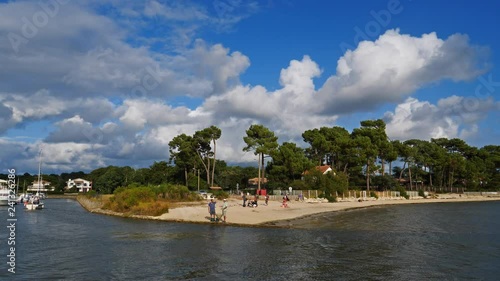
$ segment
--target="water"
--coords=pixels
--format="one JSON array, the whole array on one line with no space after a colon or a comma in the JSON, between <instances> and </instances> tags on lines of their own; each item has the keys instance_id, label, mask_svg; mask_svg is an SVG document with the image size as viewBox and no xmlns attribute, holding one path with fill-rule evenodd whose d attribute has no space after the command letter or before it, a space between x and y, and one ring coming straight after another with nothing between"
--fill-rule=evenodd
<instances>
[{"instance_id":1,"label":"water","mask_svg":"<svg viewBox=\"0 0 500 281\"><path fill-rule=\"evenodd\" d=\"M7 227L0 227L1 248L0 263L0 280L292 280L498 280L500 273L500 201L494 202L400 205L334 213L312 217L294 223L299 229L254 228L172 223L136 220L92 214L82 209L76 201L63 199L48 199L44 211L26 212L18 205L16 232L16 274L7 273ZM1 207L2 214L6 214L7 208ZM7 215L2 215L5 226Z\"/></svg>"}]
</instances>

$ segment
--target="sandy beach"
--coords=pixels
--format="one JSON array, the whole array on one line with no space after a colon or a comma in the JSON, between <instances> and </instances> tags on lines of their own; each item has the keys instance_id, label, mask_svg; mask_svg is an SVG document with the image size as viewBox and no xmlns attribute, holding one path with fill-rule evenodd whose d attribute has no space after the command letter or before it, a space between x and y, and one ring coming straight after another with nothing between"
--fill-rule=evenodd
<instances>
[{"instance_id":1,"label":"sandy beach","mask_svg":"<svg viewBox=\"0 0 500 281\"><path fill-rule=\"evenodd\" d=\"M290 201L287 208L281 207L282 201L269 201L267 207L261 200L258 207L242 207L242 200L232 198L228 199L227 224L219 223L223 225L260 226L276 226L285 227L288 225L277 222L292 220L326 212L331 212L376 206L403 204L417 204L436 203L459 202L489 201L500 200L500 197L493 197L475 196L471 197L461 196L457 194L445 194L433 199L412 199L376 200L327 203ZM147 216L131 216L134 218L158 220L178 222L201 223L211 223L209 217L208 209L207 205L209 201L203 201L194 203L178 204L171 208L169 212L157 217ZM89 211L95 213L123 216L122 214L100 209L97 205L89 203L84 200L79 200L83 207ZM217 214L221 215L221 210L222 200L217 200Z\"/></svg>"}]
</instances>

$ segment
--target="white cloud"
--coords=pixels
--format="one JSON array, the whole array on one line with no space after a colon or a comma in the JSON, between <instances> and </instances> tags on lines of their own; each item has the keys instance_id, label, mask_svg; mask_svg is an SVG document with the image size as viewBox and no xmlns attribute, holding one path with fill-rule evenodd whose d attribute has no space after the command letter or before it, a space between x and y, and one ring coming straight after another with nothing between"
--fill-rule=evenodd
<instances>
[{"instance_id":1,"label":"white cloud","mask_svg":"<svg viewBox=\"0 0 500 281\"><path fill-rule=\"evenodd\" d=\"M486 99L475 99L476 106L472 107L467 107L468 99L463 97L453 96L441 99L435 105L427 101L420 101L414 98L408 98L402 103L396 106L394 112L386 112L384 118L387 124L387 133L390 138L403 140L412 139L421 139L428 140L431 138L454 138L458 137L466 139L474 136L478 131L478 122L486 117L489 112L500 109L500 102L495 102L492 98Z\"/></svg>"},{"instance_id":2,"label":"white cloud","mask_svg":"<svg viewBox=\"0 0 500 281\"><path fill-rule=\"evenodd\" d=\"M318 93L320 104L323 112L342 114L371 109L388 102L399 102L422 86L445 79L450 79L455 81L470 80L485 71L479 61L487 50L471 46L467 35L455 34L445 40L438 38L436 33L425 34L420 37L414 37L404 34L400 34L399 30L388 30L375 41L362 41L354 51L349 50L338 60L337 75L329 77Z\"/></svg>"},{"instance_id":3,"label":"white cloud","mask_svg":"<svg viewBox=\"0 0 500 281\"><path fill-rule=\"evenodd\" d=\"M163 4L153 0L154 1L147 1L144 10L144 14L147 16L159 16L163 17L168 20L181 21L207 20L209 17L204 9L200 6L191 4L187 6L185 2L179 2L165 3Z\"/></svg>"}]
</instances>

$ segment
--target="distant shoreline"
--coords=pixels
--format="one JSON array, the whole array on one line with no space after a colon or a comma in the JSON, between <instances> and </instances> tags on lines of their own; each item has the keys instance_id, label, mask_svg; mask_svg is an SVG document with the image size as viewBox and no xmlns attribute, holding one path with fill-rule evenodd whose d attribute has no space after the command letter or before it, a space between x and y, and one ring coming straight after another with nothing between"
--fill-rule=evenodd
<instances>
[{"instance_id":1,"label":"distant shoreline","mask_svg":"<svg viewBox=\"0 0 500 281\"><path fill-rule=\"evenodd\" d=\"M188 203L170 209L168 213L156 217L150 216L128 215L107 210L102 209L99 203L81 196L75 197L83 208L92 213L139 219L173 222L201 224L213 224L230 226L263 227L293 228L296 221L311 218L317 215L333 212L368 208L378 206L387 206L405 204L448 203L455 202L471 202L500 201L500 196L496 197L473 196L469 197L452 194L441 194L441 198L431 199L419 199L381 200L326 203L310 203L294 201L289 202L289 208L282 208L280 201L270 201L268 206L263 205L262 199L258 208L242 207L242 200L233 198L228 200L229 207L227 214L227 223L216 223L210 222L206 202L201 202L198 204ZM220 209L221 201L217 202L217 214L221 213Z\"/></svg>"}]
</instances>

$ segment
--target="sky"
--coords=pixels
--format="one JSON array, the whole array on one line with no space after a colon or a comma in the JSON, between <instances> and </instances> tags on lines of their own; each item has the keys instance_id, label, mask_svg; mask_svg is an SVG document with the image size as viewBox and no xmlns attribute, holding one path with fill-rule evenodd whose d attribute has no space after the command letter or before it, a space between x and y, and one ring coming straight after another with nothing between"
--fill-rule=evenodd
<instances>
[{"instance_id":1,"label":"sky","mask_svg":"<svg viewBox=\"0 0 500 281\"><path fill-rule=\"evenodd\" d=\"M215 125L223 131L217 145L217 158L236 165L257 164L255 154L243 152L245 131L253 124L262 124L274 132L281 142L294 142L305 148L301 134L313 128L340 126L352 131L362 120L384 119L390 140L459 138L476 147L500 144L500 72L499 1L363 0L344 1L226 0L205 1L131 0L78 0L0 1L0 174L14 168L20 173L37 173L39 150L43 153L43 173L56 173L91 170L112 165L140 168L169 159L169 141L183 133L190 135L199 130Z\"/></svg>"}]
</instances>

